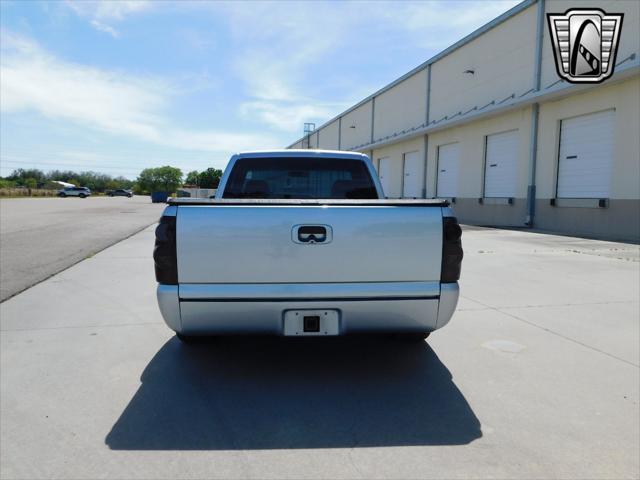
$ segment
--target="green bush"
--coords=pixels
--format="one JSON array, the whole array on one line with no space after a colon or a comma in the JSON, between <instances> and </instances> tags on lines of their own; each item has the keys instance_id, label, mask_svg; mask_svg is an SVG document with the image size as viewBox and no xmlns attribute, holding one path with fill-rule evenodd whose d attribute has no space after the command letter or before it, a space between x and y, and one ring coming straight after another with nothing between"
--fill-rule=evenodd
<instances>
[{"instance_id":1,"label":"green bush","mask_svg":"<svg viewBox=\"0 0 640 480\"><path fill-rule=\"evenodd\" d=\"M148 168L143 170L138 177L136 183L136 190L149 193L162 191L172 193L182 185L182 171L177 168L169 166L154 168Z\"/></svg>"},{"instance_id":2,"label":"green bush","mask_svg":"<svg viewBox=\"0 0 640 480\"><path fill-rule=\"evenodd\" d=\"M5 183L0 183L0 188L7 188L15 186L36 187L40 189L45 188L51 188L53 181L61 181L90 188L92 192L99 193L103 192L107 189L117 189L121 188L128 189L133 187L134 181L125 178L121 176L113 177L111 175L89 171L83 171L79 172L67 170L53 170L46 173L37 169L16 169L6 179L0 180L0 182L12 182L6 187L2 187ZM62 188L58 184L52 188ZM34 179L36 183L34 186L33 181Z\"/></svg>"},{"instance_id":3,"label":"green bush","mask_svg":"<svg viewBox=\"0 0 640 480\"><path fill-rule=\"evenodd\" d=\"M200 188L208 188L210 189L218 187L220 180L223 174L222 170L213 168L209 168L202 172L194 171L189 172L185 180L185 184L190 185L194 185Z\"/></svg>"}]
</instances>

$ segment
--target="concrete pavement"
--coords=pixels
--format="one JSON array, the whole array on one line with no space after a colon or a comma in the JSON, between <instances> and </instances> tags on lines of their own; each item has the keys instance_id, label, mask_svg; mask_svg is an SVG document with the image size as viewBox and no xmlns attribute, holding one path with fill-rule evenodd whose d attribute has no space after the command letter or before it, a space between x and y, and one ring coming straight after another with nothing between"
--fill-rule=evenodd
<instances>
[{"instance_id":1,"label":"concrete pavement","mask_svg":"<svg viewBox=\"0 0 640 480\"><path fill-rule=\"evenodd\" d=\"M163 204L152 204L149 197L135 196L131 198L122 197L60 198L25 198L0 200L0 262L2 266L0 273L0 302L75 263L134 233L156 221L162 210Z\"/></svg>"},{"instance_id":2,"label":"concrete pavement","mask_svg":"<svg viewBox=\"0 0 640 480\"><path fill-rule=\"evenodd\" d=\"M449 326L431 336L428 343L411 345L379 339L351 338L321 339L245 338L221 340L194 348L181 345L164 325L155 304L152 256L153 229L149 228L0 304L0 477L5 478L636 478L640 477L639 358L640 269L638 246L504 230L474 229L465 232L461 304Z\"/></svg>"}]
</instances>

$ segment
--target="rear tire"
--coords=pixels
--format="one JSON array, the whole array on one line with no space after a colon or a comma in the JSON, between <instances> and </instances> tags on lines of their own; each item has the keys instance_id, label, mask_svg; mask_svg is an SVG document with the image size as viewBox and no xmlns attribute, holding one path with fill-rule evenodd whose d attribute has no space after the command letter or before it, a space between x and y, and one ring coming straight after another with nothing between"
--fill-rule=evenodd
<instances>
[{"instance_id":1,"label":"rear tire","mask_svg":"<svg viewBox=\"0 0 640 480\"><path fill-rule=\"evenodd\" d=\"M195 336L186 335L179 333L176 332L176 337L184 344L190 345L198 343L201 339L201 337Z\"/></svg>"},{"instance_id":2,"label":"rear tire","mask_svg":"<svg viewBox=\"0 0 640 480\"><path fill-rule=\"evenodd\" d=\"M414 332L410 333L399 333L394 335L394 337L402 341L413 342L422 342L426 340L429 336L431 332Z\"/></svg>"},{"instance_id":3,"label":"rear tire","mask_svg":"<svg viewBox=\"0 0 640 480\"><path fill-rule=\"evenodd\" d=\"M60 198L64 198L68 196L64 193L60 193L59 196Z\"/></svg>"}]
</instances>

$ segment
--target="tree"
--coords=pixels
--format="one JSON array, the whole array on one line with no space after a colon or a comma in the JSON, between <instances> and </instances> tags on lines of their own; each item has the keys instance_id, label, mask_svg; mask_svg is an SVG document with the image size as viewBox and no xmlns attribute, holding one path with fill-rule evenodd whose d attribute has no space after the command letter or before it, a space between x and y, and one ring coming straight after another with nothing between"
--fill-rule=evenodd
<instances>
[{"instance_id":1,"label":"tree","mask_svg":"<svg viewBox=\"0 0 640 480\"><path fill-rule=\"evenodd\" d=\"M148 192L158 192L162 191L169 192L173 192L182 185L182 171L177 168L169 166L164 166L162 167L144 169L140 174L137 180L137 183L141 190Z\"/></svg>"},{"instance_id":2,"label":"tree","mask_svg":"<svg viewBox=\"0 0 640 480\"><path fill-rule=\"evenodd\" d=\"M137 178L136 182L140 190L148 193L154 190L157 183L155 169L153 168L147 168L142 171Z\"/></svg>"},{"instance_id":3,"label":"tree","mask_svg":"<svg viewBox=\"0 0 640 480\"><path fill-rule=\"evenodd\" d=\"M130 189L132 188L135 182L126 178L122 176L119 176L112 180L118 184L117 188Z\"/></svg>"},{"instance_id":4,"label":"tree","mask_svg":"<svg viewBox=\"0 0 640 480\"><path fill-rule=\"evenodd\" d=\"M111 180L110 180L106 183L105 188L107 190L115 190L119 188L120 188L120 183L113 179Z\"/></svg>"},{"instance_id":5,"label":"tree","mask_svg":"<svg viewBox=\"0 0 640 480\"><path fill-rule=\"evenodd\" d=\"M41 170L35 169L24 169L20 168L13 171L11 175L6 179L16 181L17 184L27 186L24 182L28 179L35 179L36 183L43 182L46 180L46 176Z\"/></svg>"},{"instance_id":6,"label":"tree","mask_svg":"<svg viewBox=\"0 0 640 480\"><path fill-rule=\"evenodd\" d=\"M96 192L102 192L108 188L116 189L121 188L132 188L135 182L121 176L114 178L110 175L102 173L90 171L85 171L79 172L68 170L59 170L55 169L45 173L37 169L16 169L0 184L0 188L8 188L8 186L23 186L31 188L43 188L51 189L60 187L52 182L61 181L73 184L77 186L85 186ZM34 179L36 184L32 185Z\"/></svg>"},{"instance_id":7,"label":"tree","mask_svg":"<svg viewBox=\"0 0 640 480\"><path fill-rule=\"evenodd\" d=\"M195 170L188 173L185 180L185 184L190 185L199 185L199 177L200 173L196 170Z\"/></svg>"},{"instance_id":8,"label":"tree","mask_svg":"<svg viewBox=\"0 0 640 480\"><path fill-rule=\"evenodd\" d=\"M36 179L32 177L30 177L23 180L23 185L28 188L32 189L37 187L37 183L38 183Z\"/></svg>"},{"instance_id":9,"label":"tree","mask_svg":"<svg viewBox=\"0 0 640 480\"><path fill-rule=\"evenodd\" d=\"M223 173L221 169L209 168L199 174L199 186L202 188L217 188Z\"/></svg>"}]
</instances>

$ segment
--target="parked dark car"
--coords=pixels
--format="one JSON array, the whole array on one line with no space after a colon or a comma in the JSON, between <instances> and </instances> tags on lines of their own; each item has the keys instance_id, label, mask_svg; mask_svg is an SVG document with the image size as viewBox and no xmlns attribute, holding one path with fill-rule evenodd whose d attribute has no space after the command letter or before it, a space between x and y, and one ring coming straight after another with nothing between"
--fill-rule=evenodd
<instances>
[{"instance_id":1,"label":"parked dark car","mask_svg":"<svg viewBox=\"0 0 640 480\"><path fill-rule=\"evenodd\" d=\"M131 190L121 189L117 189L109 192L108 194L110 197L121 196L125 196L130 198L133 196L133 192Z\"/></svg>"}]
</instances>

